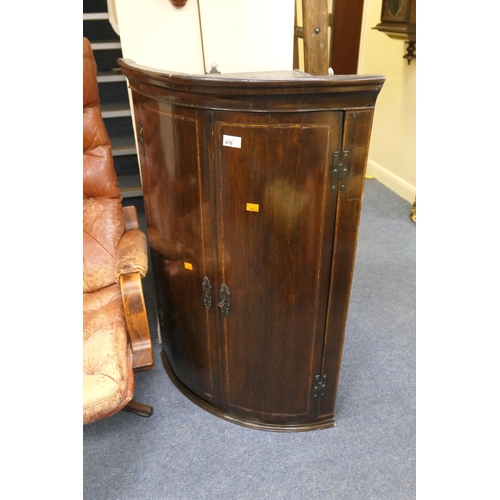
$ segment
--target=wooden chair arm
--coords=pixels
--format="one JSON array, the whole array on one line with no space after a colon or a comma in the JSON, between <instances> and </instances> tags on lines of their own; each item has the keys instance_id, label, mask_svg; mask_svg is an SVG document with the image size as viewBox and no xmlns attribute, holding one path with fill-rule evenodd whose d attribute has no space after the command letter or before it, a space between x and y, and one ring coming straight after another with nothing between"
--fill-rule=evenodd
<instances>
[{"instance_id":1,"label":"wooden chair arm","mask_svg":"<svg viewBox=\"0 0 500 500\"><path fill-rule=\"evenodd\" d=\"M120 286L132 353L133 367L135 372L152 369L154 366L154 361L152 343L143 293L142 284L142 278L139 272L132 273L120 276Z\"/></svg>"}]
</instances>

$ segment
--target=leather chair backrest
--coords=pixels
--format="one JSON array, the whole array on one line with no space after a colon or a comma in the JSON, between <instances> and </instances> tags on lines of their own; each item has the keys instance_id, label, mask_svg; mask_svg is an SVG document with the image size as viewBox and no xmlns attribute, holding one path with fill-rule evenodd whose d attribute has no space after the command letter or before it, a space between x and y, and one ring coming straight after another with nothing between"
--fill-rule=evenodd
<instances>
[{"instance_id":1,"label":"leather chair backrest","mask_svg":"<svg viewBox=\"0 0 500 500\"><path fill-rule=\"evenodd\" d=\"M83 91L83 243L84 247L83 270L83 293L92 292L116 283L116 252L118 243L125 229L121 195L114 167L111 145L101 113L97 79L97 67L89 39L83 38L83 74L84 78Z\"/></svg>"}]
</instances>

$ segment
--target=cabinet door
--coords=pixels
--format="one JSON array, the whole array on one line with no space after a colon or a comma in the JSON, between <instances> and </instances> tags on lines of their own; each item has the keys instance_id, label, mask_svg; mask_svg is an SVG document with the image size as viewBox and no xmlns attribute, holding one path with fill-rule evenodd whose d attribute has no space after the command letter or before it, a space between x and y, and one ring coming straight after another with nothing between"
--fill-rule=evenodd
<instances>
[{"instance_id":1,"label":"cabinet door","mask_svg":"<svg viewBox=\"0 0 500 500\"><path fill-rule=\"evenodd\" d=\"M330 284L329 312L327 318L323 366L323 372L328 374L327 385L328 389L323 397L319 399L318 417L333 415L339 378L343 347L345 330L348 314L349 300L354 267L358 229L360 217L369 142L373 120L373 108L345 111L343 130L342 147L343 152L349 152L348 159L344 162L347 169L344 191L340 189L338 194L334 244Z\"/></svg>"},{"instance_id":2,"label":"cabinet door","mask_svg":"<svg viewBox=\"0 0 500 500\"><path fill-rule=\"evenodd\" d=\"M239 114L214 113L214 153L215 161L219 275L220 286L226 285L230 297L219 296L222 369L225 406L230 413L259 422L288 424L310 422L318 413L318 398L313 397L314 378L321 370L334 230L337 190L331 190L332 153L340 148L342 129L342 112L316 112L312 113Z\"/></svg>"},{"instance_id":3,"label":"cabinet door","mask_svg":"<svg viewBox=\"0 0 500 500\"><path fill-rule=\"evenodd\" d=\"M214 275L213 252L213 233L210 183L205 150L202 146L207 140L206 112L174 106L134 94L136 128L139 138L139 155L149 239L163 347L174 374L194 393L210 401L217 401L218 385L215 381L217 367L214 304L209 311L203 300L203 278Z\"/></svg>"}]
</instances>

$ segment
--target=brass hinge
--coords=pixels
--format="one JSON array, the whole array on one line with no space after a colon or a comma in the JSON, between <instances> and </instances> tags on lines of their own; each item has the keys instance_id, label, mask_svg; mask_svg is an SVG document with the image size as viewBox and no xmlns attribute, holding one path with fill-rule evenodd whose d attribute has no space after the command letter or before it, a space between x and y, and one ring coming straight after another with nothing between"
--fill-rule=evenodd
<instances>
[{"instance_id":1,"label":"brass hinge","mask_svg":"<svg viewBox=\"0 0 500 500\"><path fill-rule=\"evenodd\" d=\"M333 163L331 171L331 191L335 191L337 185L339 179L340 181L340 190L345 190L346 184L346 178L348 170L349 169L347 163L349 155L352 151L348 150L341 153L340 151L335 151L333 154Z\"/></svg>"},{"instance_id":2,"label":"brass hinge","mask_svg":"<svg viewBox=\"0 0 500 500\"><path fill-rule=\"evenodd\" d=\"M323 396L325 395L326 383L326 379L327 375L323 373L323 376L319 375L315 375L313 383L313 397L315 398L319 396Z\"/></svg>"}]
</instances>

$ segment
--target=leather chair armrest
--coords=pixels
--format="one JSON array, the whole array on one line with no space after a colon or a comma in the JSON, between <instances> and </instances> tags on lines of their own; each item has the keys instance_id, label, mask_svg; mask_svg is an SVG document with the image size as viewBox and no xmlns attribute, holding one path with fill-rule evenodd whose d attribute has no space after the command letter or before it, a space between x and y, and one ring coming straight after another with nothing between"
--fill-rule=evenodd
<instances>
[{"instance_id":1,"label":"leather chair armrest","mask_svg":"<svg viewBox=\"0 0 500 500\"><path fill-rule=\"evenodd\" d=\"M124 233L118 245L117 254L116 278L118 283L121 275L131 274L138 271L143 278L146 275L148 268L147 241L146 236L140 229L133 229Z\"/></svg>"}]
</instances>

